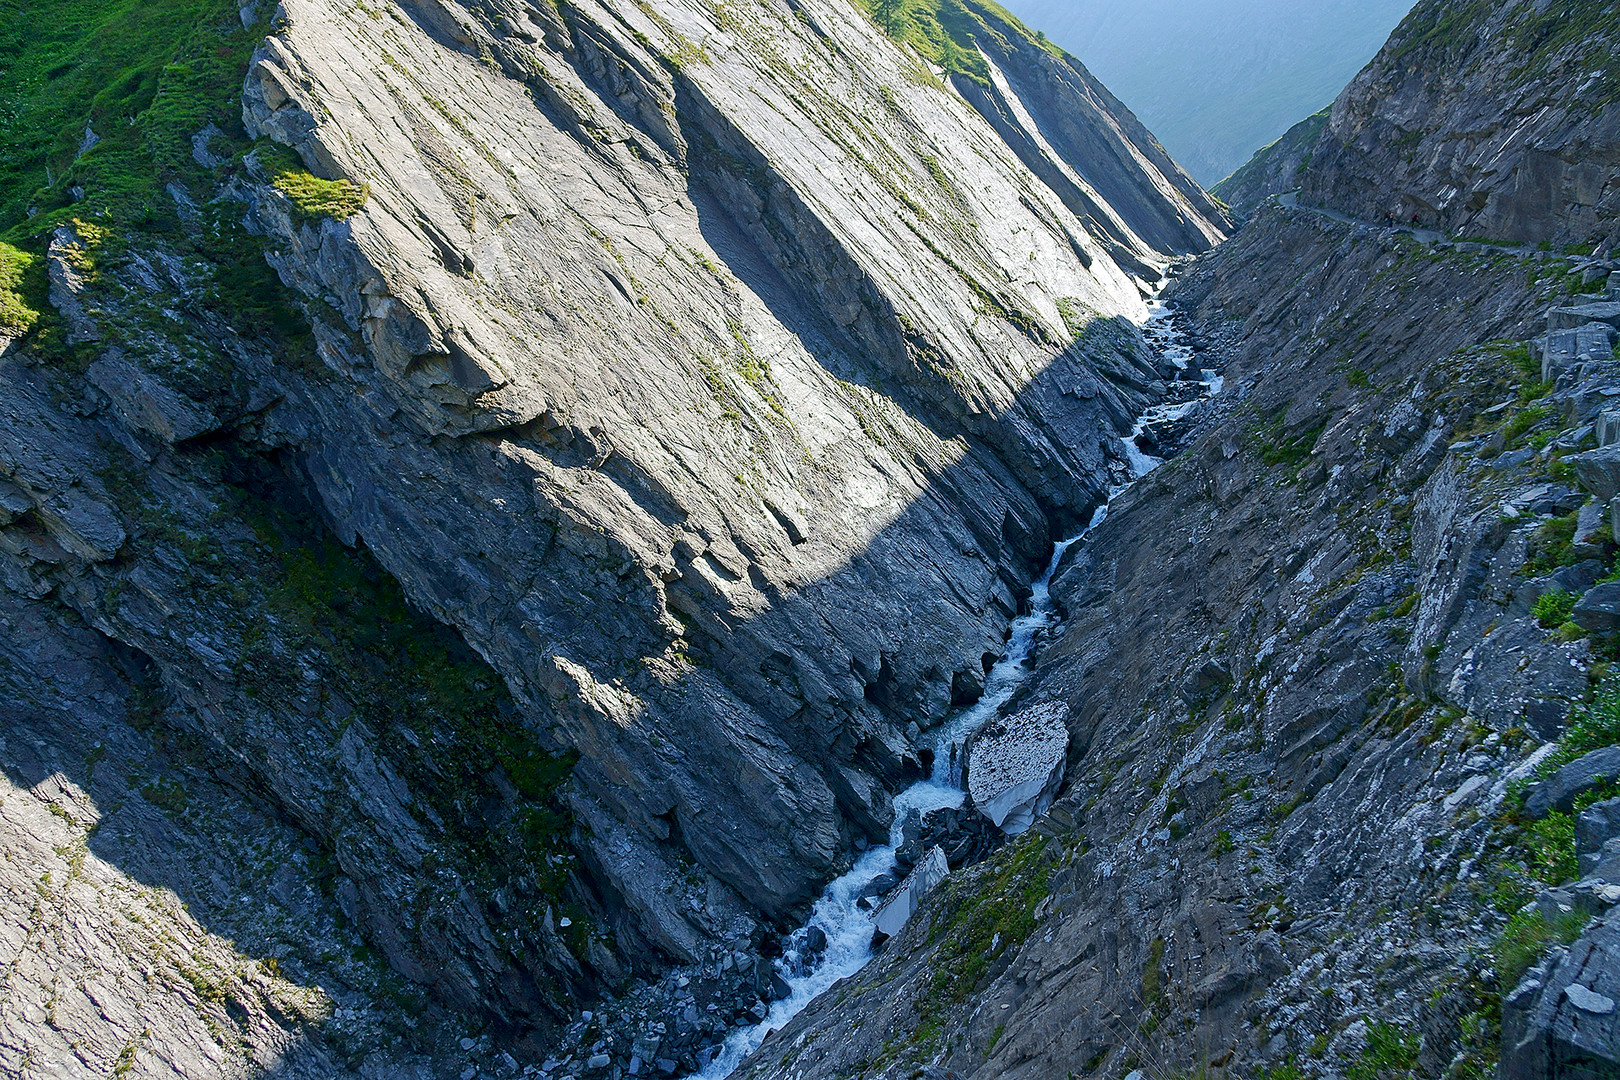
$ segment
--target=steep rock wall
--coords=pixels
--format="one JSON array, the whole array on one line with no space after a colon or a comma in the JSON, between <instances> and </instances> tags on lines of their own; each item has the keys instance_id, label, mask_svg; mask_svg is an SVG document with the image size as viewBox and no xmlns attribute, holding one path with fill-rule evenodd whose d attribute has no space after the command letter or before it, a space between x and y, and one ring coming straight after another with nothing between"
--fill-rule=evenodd
<instances>
[{"instance_id":1,"label":"steep rock wall","mask_svg":"<svg viewBox=\"0 0 1620 1080\"><path fill-rule=\"evenodd\" d=\"M1041 1076L1222 1069L1226 1076L1295 1069L1325 1075L1392 1067L1424 1075L1492 1068L1500 1048L1493 1018L1523 971L1514 936L1552 907L1519 906L1565 876L1557 847L1524 827L1512 789L1553 752L1571 706L1586 698L1601 642L1547 627L1530 609L1537 594L1595 580L1603 565L1548 546L1588 499L1560 458L1591 442L1590 421L1620 377L1612 360L1546 385L1522 344L1573 286L1568 260L1445 248L1291 209L1269 208L1176 285L1206 365L1223 366L1227 388L1204 409L1189 449L1113 502L1108 518L1061 564L1051 587L1066 619L1016 709L1051 701L1068 706L1072 744L1064 789L1032 834L947 880L873 965L766 1041L745 1076Z\"/></svg>"},{"instance_id":2,"label":"steep rock wall","mask_svg":"<svg viewBox=\"0 0 1620 1080\"><path fill-rule=\"evenodd\" d=\"M1137 279L1154 259L1219 237L1220 228L1106 110L1118 190L1143 192L1082 221L960 95L846 4L340 4L295 0L241 19L257 39L241 105L244 131L223 118L182 135L145 218L121 219L88 138L69 181L44 192L50 225L27 225L54 314L0 357L5 586L36 626L66 616L132 654L161 723L221 755L219 770L254 788L319 850L288 867L396 970L444 1007L493 1018L525 1053L543 1054L547 1033L581 1001L673 960L758 945L766 922L791 918L855 838L881 829L920 732L980 686L1051 528L1080 520L1122 472L1115 436L1155 391L1160 373L1130 325L1144 313ZM344 1009L400 1019L389 987L353 991ZM291 293L252 277L261 239ZM1073 140L1051 149L1078 176L1087 147ZM324 986L355 985L342 970L297 968ZM220 303L223 289L252 283L251 310ZM335 218L299 195L347 192ZM24 1012L10 1029L19 1047L40 1046Z\"/></svg>"},{"instance_id":3,"label":"steep rock wall","mask_svg":"<svg viewBox=\"0 0 1620 1080\"><path fill-rule=\"evenodd\" d=\"M907 79L904 60L852 10L837 5L803 23L786 10L712 11L569 11L482 13L426 3L374 20L295 2L248 83L248 127L292 142L310 164L370 185L370 209L318 236L285 222L284 276L344 315L316 325L333 360L440 441L394 440L410 464L382 460L378 423L346 396L312 427L311 474L342 535L361 536L418 601L464 630L561 746L582 750L578 779L638 829L663 835L669 814L698 859L766 911L782 915L804 900L847 840L839 819L882 820L882 785L905 770L905 742L873 698L940 719L953 677L969 678L1010 607L1008 590L1046 540L1041 504L1079 514L1106 482L1105 439L1059 433L1104 432L1152 376L1086 397L1065 392L1088 377L1057 304L1118 319L1138 309L1135 288L952 96ZM843 591L872 584L899 609L880 620L848 608ZM957 173L942 187L920 160L947 140ZM664 53L693 52L672 74L641 43L662 36ZM470 564L459 552L470 537L502 547ZM895 385L893 403L854 384Z\"/></svg>"},{"instance_id":4,"label":"steep rock wall","mask_svg":"<svg viewBox=\"0 0 1620 1080\"><path fill-rule=\"evenodd\" d=\"M1302 199L1378 223L1390 216L1456 234L1532 244L1589 245L1620 242L1620 160L1616 159L1620 118L1616 95L1616 19L1613 5L1599 0L1460 4L1444 0L1429 0L1416 6L1385 47L1339 96L1303 180Z\"/></svg>"}]
</instances>

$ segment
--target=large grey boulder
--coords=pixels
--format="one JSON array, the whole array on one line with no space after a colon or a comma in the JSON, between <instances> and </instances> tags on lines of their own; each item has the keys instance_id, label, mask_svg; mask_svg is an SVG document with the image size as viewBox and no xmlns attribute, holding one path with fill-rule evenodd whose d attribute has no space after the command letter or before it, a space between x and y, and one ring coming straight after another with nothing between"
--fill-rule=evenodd
<instances>
[{"instance_id":1,"label":"large grey boulder","mask_svg":"<svg viewBox=\"0 0 1620 1080\"><path fill-rule=\"evenodd\" d=\"M975 734L967 749L968 789L976 808L1011 836L1022 832L1046 809L1061 775L1069 740L1067 725L1068 705L1062 702L1047 702L988 723Z\"/></svg>"},{"instance_id":2,"label":"large grey boulder","mask_svg":"<svg viewBox=\"0 0 1620 1080\"><path fill-rule=\"evenodd\" d=\"M1592 587L1576 604L1571 620L1584 629L1593 632L1605 632L1620 628L1620 582L1612 582Z\"/></svg>"},{"instance_id":3,"label":"large grey boulder","mask_svg":"<svg viewBox=\"0 0 1620 1080\"><path fill-rule=\"evenodd\" d=\"M155 376L143 370L124 356L121 349L109 349L106 355L91 364L86 373L87 381L107 395L114 412L126 428L155 436L171 446L215 430L220 426L217 419L194 401L176 392Z\"/></svg>"},{"instance_id":4,"label":"large grey boulder","mask_svg":"<svg viewBox=\"0 0 1620 1080\"><path fill-rule=\"evenodd\" d=\"M1501 1080L1611 1080L1620 1073L1620 918L1613 912L1574 943L1567 952L1560 950L1527 976L1503 1001L1502 1053L1498 1075Z\"/></svg>"},{"instance_id":5,"label":"large grey boulder","mask_svg":"<svg viewBox=\"0 0 1620 1080\"><path fill-rule=\"evenodd\" d=\"M1582 362L1612 359L1616 331L1606 323L1595 321L1571 328L1550 330L1544 338L1537 339L1535 346L1540 355L1542 380L1554 381L1564 372Z\"/></svg>"},{"instance_id":6,"label":"large grey boulder","mask_svg":"<svg viewBox=\"0 0 1620 1080\"><path fill-rule=\"evenodd\" d=\"M1580 483L1605 503L1620 495L1620 446L1604 446L1597 449L1583 452L1570 458Z\"/></svg>"},{"instance_id":7,"label":"large grey boulder","mask_svg":"<svg viewBox=\"0 0 1620 1080\"><path fill-rule=\"evenodd\" d=\"M1611 837L1603 842L1597 850L1582 857L1581 866L1583 874L1582 884L1597 883L1620 887L1620 838Z\"/></svg>"},{"instance_id":8,"label":"large grey boulder","mask_svg":"<svg viewBox=\"0 0 1620 1080\"><path fill-rule=\"evenodd\" d=\"M1606 534L1611 531L1604 528L1604 520L1606 503L1593 499L1579 509L1576 528L1572 541L1572 550L1577 558L1585 560L1597 559L1601 554Z\"/></svg>"},{"instance_id":9,"label":"large grey boulder","mask_svg":"<svg viewBox=\"0 0 1620 1080\"><path fill-rule=\"evenodd\" d=\"M1590 805L1575 818L1575 844L1582 874L1590 873L1600 862L1605 844L1620 836L1620 799L1612 799Z\"/></svg>"},{"instance_id":10,"label":"large grey boulder","mask_svg":"<svg viewBox=\"0 0 1620 1080\"><path fill-rule=\"evenodd\" d=\"M1548 331L1566 330L1585 326L1591 323L1603 323L1613 327L1620 327L1620 302L1601 302L1554 308L1548 313Z\"/></svg>"},{"instance_id":11,"label":"large grey boulder","mask_svg":"<svg viewBox=\"0 0 1620 1080\"><path fill-rule=\"evenodd\" d=\"M1620 777L1620 746L1610 746L1594 750L1557 770L1553 775L1532 788L1526 800L1525 809L1533 818L1542 818L1555 809L1565 813L1571 812L1575 799L1584 792Z\"/></svg>"},{"instance_id":12,"label":"large grey boulder","mask_svg":"<svg viewBox=\"0 0 1620 1080\"><path fill-rule=\"evenodd\" d=\"M876 912L875 921L877 930L889 938L897 934L921 904L923 900L950 872L946 855L941 847L936 844L925 856Z\"/></svg>"}]
</instances>

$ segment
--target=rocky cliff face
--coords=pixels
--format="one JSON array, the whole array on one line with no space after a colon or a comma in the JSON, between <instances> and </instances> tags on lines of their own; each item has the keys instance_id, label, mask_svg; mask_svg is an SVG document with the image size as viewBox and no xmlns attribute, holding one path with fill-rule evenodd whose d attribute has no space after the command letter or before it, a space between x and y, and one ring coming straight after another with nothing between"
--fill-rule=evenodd
<instances>
[{"instance_id":1,"label":"rocky cliff face","mask_svg":"<svg viewBox=\"0 0 1620 1080\"><path fill-rule=\"evenodd\" d=\"M1063 792L1034 834L960 876L873 967L764 1045L755 1075L835 1076L860 1068L900 1076L921 1062L964 1075L1036 1077L1224 1067L1233 1076L1271 1068L1340 1073L1389 1050L1401 1076L1492 1060L1493 948L1537 871L1512 870L1514 830L1502 818L1512 780L1528 776L1586 689L1594 645L1543 631L1529 611L1535 594L1555 587L1541 553L1551 525L1588 498L1548 463L1576 447L1598 399L1591 383L1521 404L1526 377L1493 341L1528 338L1563 274L1537 285L1538 264L1434 251L1294 211L1273 210L1186 274L1175 296L1197 318L1205 358L1224 365L1227 386L1206 411L1191 447L1126 493L1053 581L1067 618L1060 638L1045 651L1026 700L1064 702L1071 717L1072 754ZM1519 450L1541 424L1549 454ZM1478 435L1509 434L1503 455ZM855 1014L883 1019L848 1035Z\"/></svg>"},{"instance_id":2,"label":"rocky cliff face","mask_svg":"<svg viewBox=\"0 0 1620 1080\"><path fill-rule=\"evenodd\" d=\"M1498 4L1427 0L1414 8L1373 61L1339 95L1319 136L1303 123L1229 180L1223 197L1236 206L1251 204L1266 193L1301 187L1301 200L1369 221L1412 223L1453 234L1515 243L1614 247L1620 198L1613 181L1620 110L1616 108L1616 22L1612 5L1602 1L1552 4L1527 0ZM1298 169L1300 143L1307 143L1312 168Z\"/></svg>"},{"instance_id":3,"label":"rocky cliff face","mask_svg":"<svg viewBox=\"0 0 1620 1080\"><path fill-rule=\"evenodd\" d=\"M1238 217L1247 217L1267 198L1276 194L1295 191L1300 187L1302 174L1310 166L1323 131L1330 117L1331 109L1324 109L1293 126L1279 139L1258 151L1250 160L1211 189Z\"/></svg>"},{"instance_id":4,"label":"rocky cliff face","mask_svg":"<svg viewBox=\"0 0 1620 1080\"><path fill-rule=\"evenodd\" d=\"M122 83L130 114L102 106L8 234L0 457L6 624L8 862L15 905L4 1043L8 1066L207 1075L232 1070L452 1069L454 1033L489 1020L508 1051L540 1057L577 1005L670 963L749 953L803 906L857 838L887 828L889 790L917 769L916 740L980 687L1033 567L1124 473L1117 442L1164 374L1135 331L1149 265L1220 239L1221 215L1090 76L1003 17L981 46L986 82L947 78L847 3L288 3L274 10L199 4L176 63ZM93 956L148 948L88 896L169 895L193 899L194 924L154 900L154 934L195 944L108 976ZM39 848L87 849L41 879ZM52 925L63 954L42 969L34 941Z\"/></svg>"},{"instance_id":5,"label":"rocky cliff face","mask_svg":"<svg viewBox=\"0 0 1620 1080\"><path fill-rule=\"evenodd\" d=\"M1062 703L1072 739L1066 778L1050 813L988 861L959 867L875 962L764 1043L746 1074L757 1076L1500 1076L1613 1075L1613 910L1620 888L1611 854L1613 707L1613 538L1606 408L1620 386L1608 298L1613 261L1369 226L1384 179L1451 229L1533 241L1601 243L1613 226L1604 199L1619 177L1607 129L1612 79L1574 80L1557 108L1505 126L1463 89L1547 87L1549 56L1581 56L1613 30L1580 5L1424 5L1335 107L1313 155L1287 166L1304 182L1298 205L1263 206L1236 237L1189 267L1172 289L1203 365L1222 370L1226 387L1171 442L1186 449L1112 503L1108 516L1061 564L1051 586L1066 619L1015 709ZM1465 32L1467 42L1384 84L1422 26ZM1530 26L1587 27L1587 36L1516 36ZM1603 348L1561 349L1578 321ZM1404 88L1410 140L1389 128ZM1447 153L1408 158L1430 136ZM1544 139L1506 142L1545 123Z\"/></svg>"}]
</instances>

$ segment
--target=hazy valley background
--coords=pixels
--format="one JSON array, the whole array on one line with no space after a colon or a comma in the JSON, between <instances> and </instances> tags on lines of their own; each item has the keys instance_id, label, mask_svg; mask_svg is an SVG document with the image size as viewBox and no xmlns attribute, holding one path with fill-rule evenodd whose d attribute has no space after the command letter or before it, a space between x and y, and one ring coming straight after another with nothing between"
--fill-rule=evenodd
<instances>
[{"instance_id":1,"label":"hazy valley background","mask_svg":"<svg viewBox=\"0 0 1620 1080\"><path fill-rule=\"evenodd\" d=\"M1407 0L1185 0L1005 0L1008 9L1081 59L1138 117L1187 171L1205 187L1215 184L1298 121L1329 104L1347 82L1374 54L1413 4Z\"/></svg>"}]
</instances>

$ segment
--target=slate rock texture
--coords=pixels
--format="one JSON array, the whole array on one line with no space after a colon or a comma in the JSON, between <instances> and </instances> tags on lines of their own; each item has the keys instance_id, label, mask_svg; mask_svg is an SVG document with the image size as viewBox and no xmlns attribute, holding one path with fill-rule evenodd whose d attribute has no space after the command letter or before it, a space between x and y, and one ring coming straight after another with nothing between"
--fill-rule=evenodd
<instances>
[{"instance_id":1,"label":"slate rock texture","mask_svg":"<svg viewBox=\"0 0 1620 1080\"><path fill-rule=\"evenodd\" d=\"M1414 8L1375 59L1339 95L1304 178L1300 199L1381 224L1389 215L1454 234L1533 244L1620 243L1620 112L1612 93L1590 75L1615 49L1617 31L1613 20L1593 5L1573 10L1525 1L1460 10L1448 0L1427 0Z\"/></svg>"},{"instance_id":2,"label":"slate rock texture","mask_svg":"<svg viewBox=\"0 0 1620 1080\"><path fill-rule=\"evenodd\" d=\"M1583 793L1620 777L1620 746L1610 746L1591 751L1557 770L1554 774L1531 789L1525 801L1525 811L1535 817L1544 816L1551 811L1571 812L1576 798Z\"/></svg>"},{"instance_id":3,"label":"slate rock texture","mask_svg":"<svg viewBox=\"0 0 1620 1080\"><path fill-rule=\"evenodd\" d=\"M319 1031L373 1011L400 1023L494 1025L527 1062L575 1027L580 1006L635 979L757 952L799 917L857 839L887 833L892 792L918 774L917 740L981 683L1054 533L1085 519L1126 470L1118 437L1165 386L1139 332L1145 291L1167 259L1205 249L1225 234L1222 213L1091 78L1014 26L987 50L1000 75L993 101L970 101L848 3L586 3L291 1L241 16L268 33L243 82L242 120L257 148L224 164L197 138L218 188L174 195L177 207L220 206L260 240L308 345L284 349L209 309L219 270L156 240L86 272L88 236L56 229L47 264L52 302L83 363L51 364L25 340L0 357L0 583L35 618L72 619L144 671L142 690L166 703L156 730L195 741L315 849L284 885L291 896L313 883L355 941L404 982L358 990ZM317 177L352 182L364 203L341 220L310 214L274 183L288 149ZM288 968L317 971L326 925L281 941Z\"/></svg>"},{"instance_id":4,"label":"slate rock texture","mask_svg":"<svg viewBox=\"0 0 1620 1080\"><path fill-rule=\"evenodd\" d=\"M1342 1076L1392 1046L1422 1075L1441 1075L1456 1059L1489 1067L1497 1049L1474 1040L1465 1017L1489 1006L1492 950L1515 905L1494 907L1486 883L1502 876L1500 815L1518 783L1533 780L1593 675L1593 645L1539 627L1520 593L1537 575L1527 567L1548 523L1588 502L1532 450L1512 466L1486 436L1513 421L1528 374L1507 356L1541 329L1554 292L1529 264L1468 250L1433 251L1418 240L1277 207L1262 210L1232 240L1182 273L1173 290L1199 350L1226 380L1223 392L1201 407L1187 449L1114 499L1105 520L1063 558L1051 583L1063 630L1040 653L1027 695L1069 705L1067 766L1051 811L985 862L953 872L963 887L933 897L869 968L766 1041L743 1075L835 1077L879 1059L888 1078L927 1062L971 1077L1124 1076L1147 1060L1166 1072L1218 1063L1234 1076L1287 1067ZM1597 413L1598 385L1620 388L1620 366L1609 361L1539 399L1549 445ZM969 925L985 928L970 968L955 946ZM1607 910L1607 884L1594 882L1570 902ZM1580 564L1557 569L1571 583L1595 581Z\"/></svg>"},{"instance_id":5,"label":"slate rock texture","mask_svg":"<svg viewBox=\"0 0 1620 1080\"><path fill-rule=\"evenodd\" d=\"M1614 1075L1614 1063L1620 1059L1620 1017L1616 1010L1616 998L1620 996L1620 925L1613 914L1597 923L1566 950L1559 950L1512 991L1503 1004L1503 1054L1499 1074L1505 1080L1522 1080L1555 1076L1583 1080L1596 1080Z\"/></svg>"}]
</instances>

